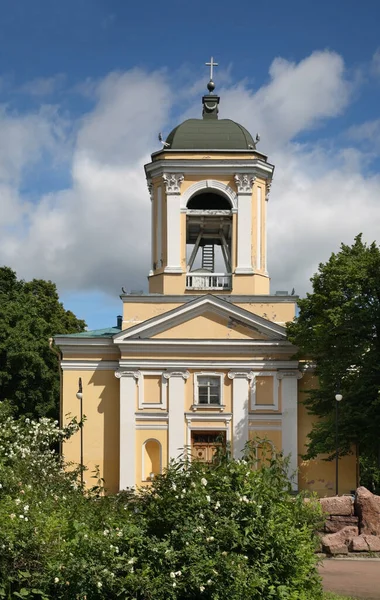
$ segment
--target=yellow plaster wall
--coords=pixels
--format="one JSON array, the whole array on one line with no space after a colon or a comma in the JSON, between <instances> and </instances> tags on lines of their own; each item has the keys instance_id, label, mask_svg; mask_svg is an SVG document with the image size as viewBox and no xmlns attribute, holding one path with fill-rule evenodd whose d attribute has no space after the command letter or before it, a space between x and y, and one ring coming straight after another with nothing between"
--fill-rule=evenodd
<instances>
[{"instance_id":1,"label":"yellow plaster wall","mask_svg":"<svg viewBox=\"0 0 380 600\"><path fill-rule=\"evenodd\" d=\"M264 440L268 440L272 442L276 451L281 451L282 447L282 434L281 430L272 430L269 425L267 429L263 430L263 429L256 430L252 429L249 430L249 441ZM260 425L265 425L261 421Z\"/></svg>"},{"instance_id":2,"label":"yellow plaster wall","mask_svg":"<svg viewBox=\"0 0 380 600\"><path fill-rule=\"evenodd\" d=\"M161 389L162 377L158 375L150 375L144 374L143 378L144 392L144 403L161 403Z\"/></svg>"},{"instance_id":3,"label":"yellow plaster wall","mask_svg":"<svg viewBox=\"0 0 380 600\"><path fill-rule=\"evenodd\" d=\"M238 324L231 324L230 320L211 312L205 312L205 313L151 337L154 339L268 339L251 328Z\"/></svg>"},{"instance_id":4,"label":"yellow plaster wall","mask_svg":"<svg viewBox=\"0 0 380 600\"><path fill-rule=\"evenodd\" d=\"M105 486L108 491L114 493L118 491L119 483L119 380L115 378L114 371L99 370L94 372L88 371L63 371L63 400L62 413L66 422L71 417L65 416L69 413L79 419L80 413L80 403L76 396L78 388L78 378L82 377L83 393L83 413L86 417L83 430L84 464L87 468L84 477L88 486L94 485L95 481L91 478L96 467L99 467L100 475L105 481ZM77 432L71 439L64 443L63 453L67 461L80 464L80 432Z\"/></svg>"},{"instance_id":5,"label":"yellow plaster wall","mask_svg":"<svg viewBox=\"0 0 380 600\"><path fill-rule=\"evenodd\" d=\"M296 301L290 302L273 303L269 302L257 303L251 302L241 303L236 303L236 306L244 309L256 315L261 316L270 321L278 323L285 323L294 319L296 306Z\"/></svg>"},{"instance_id":6,"label":"yellow plaster wall","mask_svg":"<svg viewBox=\"0 0 380 600\"><path fill-rule=\"evenodd\" d=\"M317 418L309 414L303 404L307 390L313 389L317 384L316 378L311 374L306 374L299 382L298 427L299 474L299 483L300 489L316 492L320 496L330 496L335 495L335 461L331 461L322 460L327 457L321 454L317 460L304 461L300 456L306 452L307 436L311 429L313 421ZM356 488L356 456L353 454L341 458L339 461L339 494L348 493ZM336 400L332 399L332 403Z\"/></svg>"},{"instance_id":7,"label":"yellow plaster wall","mask_svg":"<svg viewBox=\"0 0 380 600\"><path fill-rule=\"evenodd\" d=\"M257 376L256 379L256 403L266 405L273 405L274 380L272 376Z\"/></svg>"},{"instance_id":8,"label":"yellow plaster wall","mask_svg":"<svg viewBox=\"0 0 380 600\"><path fill-rule=\"evenodd\" d=\"M160 303L158 298L156 303L133 302L123 304L123 330L126 329L153 317L158 316L180 306L184 303Z\"/></svg>"},{"instance_id":9,"label":"yellow plaster wall","mask_svg":"<svg viewBox=\"0 0 380 600\"><path fill-rule=\"evenodd\" d=\"M167 442L167 430L150 430L147 425L147 429L142 429L136 430L136 486L146 486L151 484L143 480L142 466L143 446L146 441L152 439L159 441L161 445L162 470L166 468L168 463L167 456L168 451Z\"/></svg>"}]
</instances>

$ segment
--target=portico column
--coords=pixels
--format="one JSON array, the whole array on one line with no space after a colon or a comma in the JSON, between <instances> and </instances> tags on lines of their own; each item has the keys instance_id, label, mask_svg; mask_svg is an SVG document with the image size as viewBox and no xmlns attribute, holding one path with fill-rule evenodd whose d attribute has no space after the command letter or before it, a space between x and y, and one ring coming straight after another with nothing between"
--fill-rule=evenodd
<instances>
[{"instance_id":1,"label":"portico column","mask_svg":"<svg viewBox=\"0 0 380 600\"><path fill-rule=\"evenodd\" d=\"M277 376L281 381L282 415L282 445L284 456L290 458L289 467L289 473L292 478L292 488L298 491L298 475L294 476L298 468L298 381L303 375L297 370L292 370L290 371L279 371Z\"/></svg>"},{"instance_id":2,"label":"portico column","mask_svg":"<svg viewBox=\"0 0 380 600\"><path fill-rule=\"evenodd\" d=\"M168 415L168 460L179 458L183 453L184 449L185 423L184 419L185 409L185 382L190 376L189 371L173 371L162 374L164 378L169 380L168 399L169 404Z\"/></svg>"},{"instance_id":3,"label":"portico column","mask_svg":"<svg viewBox=\"0 0 380 600\"><path fill-rule=\"evenodd\" d=\"M115 375L120 381L120 433L119 478L119 489L122 490L130 487L134 487L136 483L136 459L135 422L136 400L136 388L140 375L139 371L116 371Z\"/></svg>"},{"instance_id":4,"label":"portico column","mask_svg":"<svg viewBox=\"0 0 380 600\"><path fill-rule=\"evenodd\" d=\"M172 174L164 173L163 178L166 188L166 204L167 222L166 226L167 242L167 262L164 271L169 272L182 273L181 260L181 234L180 189L184 176L181 174Z\"/></svg>"},{"instance_id":5,"label":"portico column","mask_svg":"<svg viewBox=\"0 0 380 600\"><path fill-rule=\"evenodd\" d=\"M233 415L233 436L232 440L233 448L233 457L236 459L241 459L243 450L249 438L249 430L248 425L250 387L250 382L254 376L253 372L245 372L229 371L228 376L233 382L232 397L233 407L232 411Z\"/></svg>"},{"instance_id":6,"label":"portico column","mask_svg":"<svg viewBox=\"0 0 380 600\"><path fill-rule=\"evenodd\" d=\"M237 225L237 266L235 270L236 274L253 274L252 261L252 187L256 177L246 174L235 174L235 181L238 193L237 202L238 206Z\"/></svg>"}]
</instances>

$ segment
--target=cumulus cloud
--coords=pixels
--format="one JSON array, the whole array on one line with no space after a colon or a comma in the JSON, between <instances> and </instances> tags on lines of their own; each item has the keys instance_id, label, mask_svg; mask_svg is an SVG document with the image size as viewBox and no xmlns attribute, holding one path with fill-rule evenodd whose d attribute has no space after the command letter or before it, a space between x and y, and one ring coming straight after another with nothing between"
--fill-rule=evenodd
<instances>
[{"instance_id":1,"label":"cumulus cloud","mask_svg":"<svg viewBox=\"0 0 380 600\"><path fill-rule=\"evenodd\" d=\"M136 69L125 73L112 73L100 81L85 82L94 104L93 108L78 121L67 126L57 109L43 107L37 114L15 115L4 108L0 114L0 126L6 137L0 144L0 197L7 216L0 231L0 262L12 266L21 276L50 278L58 283L61 290L99 290L116 294L123 284L127 289L147 289L146 278L150 265L150 203L143 170L151 152L158 149L157 132L167 127L173 112L179 113L179 107L171 104L175 98L164 72L146 73ZM339 247L341 240L350 243L360 230L371 240L376 236L375 225L380 216L376 201L380 191L380 178L363 173L363 156L348 136L346 147L335 148L333 143L315 142L311 147L296 141L297 136L342 113L350 101L352 86L347 78L342 58L334 52L316 52L296 64L277 57L270 66L268 82L254 92L244 82L236 85L226 83L221 93L221 116L236 119L254 134L258 129L263 135L259 150L270 153L269 159L277 165L268 210L269 266L273 281L272 290L294 288L303 294L318 263ZM68 188L43 194L37 201L28 197L22 186L24 169L38 166L46 157L68 152L69 147L72 185ZM200 116L199 99L192 116Z\"/></svg>"}]
</instances>

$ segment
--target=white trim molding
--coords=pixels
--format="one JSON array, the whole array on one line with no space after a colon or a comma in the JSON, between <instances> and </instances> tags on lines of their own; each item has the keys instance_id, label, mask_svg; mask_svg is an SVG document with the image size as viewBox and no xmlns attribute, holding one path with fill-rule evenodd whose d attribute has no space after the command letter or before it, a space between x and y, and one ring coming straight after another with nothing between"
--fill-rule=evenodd
<instances>
[{"instance_id":1,"label":"white trim molding","mask_svg":"<svg viewBox=\"0 0 380 600\"><path fill-rule=\"evenodd\" d=\"M279 387L278 372L274 371L261 371L255 373L253 379L251 383L250 403L250 407L251 411L261 410L272 411L279 411ZM273 377L273 400L272 404L258 404L256 400L257 400L257 394L256 390L257 384L257 377Z\"/></svg>"},{"instance_id":2,"label":"white trim molding","mask_svg":"<svg viewBox=\"0 0 380 600\"><path fill-rule=\"evenodd\" d=\"M191 185L181 196L181 210L186 211L188 202L193 195L198 192L202 190L216 190L223 193L229 200L231 204L231 209L236 211L237 207L237 196L235 191L229 186L219 181L215 180L202 180Z\"/></svg>"},{"instance_id":3,"label":"white trim molding","mask_svg":"<svg viewBox=\"0 0 380 600\"><path fill-rule=\"evenodd\" d=\"M298 369L279 371L277 375L278 379L281 380L282 414L282 444L284 455L290 457L289 467L290 471L291 483L294 490L298 490L298 479L297 475L298 463L298 380L302 378L303 374Z\"/></svg>"},{"instance_id":4,"label":"white trim molding","mask_svg":"<svg viewBox=\"0 0 380 600\"><path fill-rule=\"evenodd\" d=\"M163 377L169 380L169 397L168 422L169 426L168 445L168 460L177 459L183 454L184 448L184 424L185 402L185 384L190 375L189 371L185 370L163 372Z\"/></svg>"},{"instance_id":5,"label":"white trim molding","mask_svg":"<svg viewBox=\"0 0 380 600\"><path fill-rule=\"evenodd\" d=\"M163 410L167 410L167 406L168 386L167 378L163 377L163 370L141 370L138 382L138 407L140 410L146 408L159 408ZM148 376L161 376L160 389L160 403L147 402L145 398L145 392L144 379Z\"/></svg>"},{"instance_id":6,"label":"white trim molding","mask_svg":"<svg viewBox=\"0 0 380 600\"><path fill-rule=\"evenodd\" d=\"M206 410L215 409L223 411L225 407L223 403L224 383L224 373L219 371L217 372L213 372L205 370L205 371L194 372L193 377L193 402L192 410ZM199 391L198 378L203 376L204 377L218 377L220 381L220 396L218 404L199 404Z\"/></svg>"},{"instance_id":7,"label":"white trim molding","mask_svg":"<svg viewBox=\"0 0 380 600\"><path fill-rule=\"evenodd\" d=\"M261 238L262 226L262 191L260 185L257 189L257 216L256 214L257 221L256 226L257 224L256 241L256 269L261 271L262 265L262 247L261 249L262 242Z\"/></svg>"},{"instance_id":8,"label":"white trim molding","mask_svg":"<svg viewBox=\"0 0 380 600\"><path fill-rule=\"evenodd\" d=\"M179 195L180 193L181 185L184 179L184 175L176 173L163 173L162 178L164 182L166 190L166 195L172 194Z\"/></svg>"},{"instance_id":9,"label":"white trim molding","mask_svg":"<svg viewBox=\"0 0 380 600\"><path fill-rule=\"evenodd\" d=\"M251 195L254 182L256 177L251 174L245 173L235 173L234 178L238 192L238 195L247 194Z\"/></svg>"},{"instance_id":10,"label":"white trim molding","mask_svg":"<svg viewBox=\"0 0 380 600\"><path fill-rule=\"evenodd\" d=\"M135 446L136 432L135 414L136 396L136 384L139 377L136 372L131 371L122 373L118 371L114 374L120 381L120 458L119 489L121 490L134 487L136 483L136 450Z\"/></svg>"},{"instance_id":11,"label":"white trim molding","mask_svg":"<svg viewBox=\"0 0 380 600\"><path fill-rule=\"evenodd\" d=\"M185 413L186 425L186 447L190 449L189 458L191 458L191 431L226 431L226 441L228 444L231 440L231 433L230 426L232 418L232 414L231 413L220 415L193 415L190 413ZM196 425L197 421L202 422L202 425ZM205 422L211 424L204 425Z\"/></svg>"},{"instance_id":12,"label":"white trim molding","mask_svg":"<svg viewBox=\"0 0 380 600\"><path fill-rule=\"evenodd\" d=\"M84 371L107 370L115 371L119 364L119 361L108 361L104 360L90 361L86 361L81 359L75 360L65 360L61 361L61 367L62 371Z\"/></svg>"}]
</instances>

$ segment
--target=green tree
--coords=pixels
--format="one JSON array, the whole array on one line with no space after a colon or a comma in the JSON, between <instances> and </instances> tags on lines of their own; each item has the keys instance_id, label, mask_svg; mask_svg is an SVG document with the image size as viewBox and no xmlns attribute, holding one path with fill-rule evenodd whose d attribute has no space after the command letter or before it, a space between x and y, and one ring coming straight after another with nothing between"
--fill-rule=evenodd
<instances>
[{"instance_id":1,"label":"green tree","mask_svg":"<svg viewBox=\"0 0 380 600\"><path fill-rule=\"evenodd\" d=\"M339 418L339 451L341 455L350 453L356 444L361 454L372 461L380 456L380 298L380 250L376 244L366 245L358 234L352 246L342 244L339 252L332 255L327 263L319 265L318 272L312 277L313 292L299 301L299 315L294 322L288 324L288 339L299 348L298 358L307 358L315 362L319 385L318 389L309 390L304 404L311 413L324 419L317 420L309 436L307 458L314 458L317 454L328 452L333 459L335 448L335 394L339 391L343 396Z\"/></svg>"},{"instance_id":2,"label":"green tree","mask_svg":"<svg viewBox=\"0 0 380 600\"><path fill-rule=\"evenodd\" d=\"M7 400L11 405L15 413L34 417L45 416L57 417L59 402L59 381L58 360L49 347L49 338L58 333L76 333L84 330L85 322L76 318L72 312L66 310L60 302L55 284L49 281L35 279L29 282L18 280L15 271L3 266L0 270L0 400Z\"/></svg>"}]
</instances>

